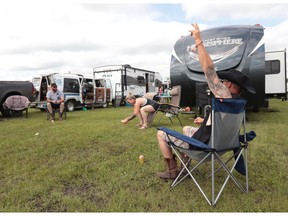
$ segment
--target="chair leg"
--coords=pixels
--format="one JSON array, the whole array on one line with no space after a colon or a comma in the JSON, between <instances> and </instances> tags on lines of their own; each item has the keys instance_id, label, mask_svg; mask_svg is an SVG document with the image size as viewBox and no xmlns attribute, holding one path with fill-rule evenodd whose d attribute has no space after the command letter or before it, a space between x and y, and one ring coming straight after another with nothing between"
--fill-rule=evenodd
<instances>
[{"instance_id":1,"label":"chair leg","mask_svg":"<svg viewBox=\"0 0 288 216\"><path fill-rule=\"evenodd\" d=\"M64 109L64 117L66 120L67 116L66 111L66 106Z\"/></svg>"},{"instance_id":2,"label":"chair leg","mask_svg":"<svg viewBox=\"0 0 288 216\"><path fill-rule=\"evenodd\" d=\"M178 115L178 113L176 116L181 126L183 127L183 125Z\"/></svg>"}]
</instances>

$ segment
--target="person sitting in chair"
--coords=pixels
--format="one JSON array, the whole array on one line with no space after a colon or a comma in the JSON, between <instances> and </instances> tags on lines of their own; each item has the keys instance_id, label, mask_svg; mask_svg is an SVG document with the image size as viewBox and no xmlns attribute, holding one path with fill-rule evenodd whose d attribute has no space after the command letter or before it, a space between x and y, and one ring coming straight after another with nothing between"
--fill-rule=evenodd
<instances>
[{"instance_id":1,"label":"person sitting in chair","mask_svg":"<svg viewBox=\"0 0 288 216\"><path fill-rule=\"evenodd\" d=\"M122 120L121 119L121 123L126 124L131 120L138 116L140 121L138 125L139 127L139 129L144 129L148 128L148 124L147 115L148 112L154 112L158 109L159 105L156 101L142 97L141 98L137 98L130 93L129 93L126 98L126 102L133 105L134 107L134 112L128 117Z\"/></svg>"},{"instance_id":2,"label":"person sitting in chair","mask_svg":"<svg viewBox=\"0 0 288 216\"><path fill-rule=\"evenodd\" d=\"M216 98L236 98L240 97L242 90L246 90L251 93L255 94L254 88L248 82L249 78L242 73L236 70L222 71L216 72L213 62L211 58L207 52L202 41L199 28L197 24L192 24L194 28L193 30L190 30L191 34L194 38L198 55L199 61L201 65L210 90ZM179 173L176 159L167 143L168 139L165 132L159 130L157 133L157 140L167 168L166 172L157 173L157 176L163 179L175 179ZM189 126L185 126L183 129L183 133L188 136L192 137L204 143L208 144L210 139L211 133L211 128L210 115L208 112L204 120L199 118L194 121L195 125L201 124L200 128ZM189 145L181 140L177 140L174 137L175 144L181 147L188 149ZM245 168L244 164L240 164L244 166L244 170ZM243 157L242 160L243 163Z\"/></svg>"},{"instance_id":3,"label":"person sitting in chair","mask_svg":"<svg viewBox=\"0 0 288 216\"><path fill-rule=\"evenodd\" d=\"M54 121L55 119L55 115L53 111L53 109L60 109L59 116L59 120L62 120L62 116L64 109L64 96L63 92L57 89L57 87L56 83L52 83L51 86L50 90L48 91L46 96L47 98L47 106L50 116L50 121Z\"/></svg>"}]
</instances>

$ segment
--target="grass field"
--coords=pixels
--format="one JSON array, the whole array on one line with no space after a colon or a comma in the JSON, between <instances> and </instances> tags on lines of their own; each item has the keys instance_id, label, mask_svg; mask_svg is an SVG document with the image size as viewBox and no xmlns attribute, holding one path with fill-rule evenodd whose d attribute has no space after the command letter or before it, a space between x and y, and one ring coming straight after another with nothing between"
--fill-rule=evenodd
<instances>
[{"instance_id":1,"label":"grass field","mask_svg":"<svg viewBox=\"0 0 288 216\"><path fill-rule=\"evenodd\" d=\"M73 112L67 113L67 120L57 121L53 124L46 120L46 113L35 109L29 109L29 118L1 119L0 146L0 212L288 212L288 180L287 173L288 140L287 136L288 118L288 102L275 99L270 101L270 109L261 109L258 114L248 110L247 115L248 119L247 128L256 132L257 136L249 147L249 166L250 193L242 193L230 180L215 208L210 207L191 180L187 179L173 190L169 188L170 182L161 181L155 176L156 172L165 170L164 165L156 140L156 130L155 126L146 130L139 130L136 126L136 118L127 125L121 125L120 120L132 112L132 107L125 107L115 108L111 107L85 111L80 110ZM171 124L168 119L163 119L162 125L181 131L181 127L176 120ZM192 125L191 116L181 114L181 119L184 125ZM145 157L145 162L142 166L137 159L142 153Z\"/></svg>"}]
</instances>

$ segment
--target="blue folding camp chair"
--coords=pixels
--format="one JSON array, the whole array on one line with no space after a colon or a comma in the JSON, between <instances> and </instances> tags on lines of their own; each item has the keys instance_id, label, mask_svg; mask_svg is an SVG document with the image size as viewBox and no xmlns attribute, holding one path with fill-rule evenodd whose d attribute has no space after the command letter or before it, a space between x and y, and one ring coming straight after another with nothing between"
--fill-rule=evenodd
<instances>
[{"instance_id":1,"label":"blue folding camp chair","mask_svg":"<svg viewBox=\"0 0 288 216\"><path fill-rule=\"evenodd\" d=\"M184 135L178 132L160 126L158 129L166 132L170 140L168 143L180 161L183 167L179 174L171 185L171 189L181 182L188 176L190 176L210 206L215 206L221 194L229 179L231 178L242 191L248 192L248 179L247 146L248 148L247 134L245 130L245 109L246 101L241 99L218 99L212 98L212 110L211 114L212 122L212 132L209 144L208 145L190 137ZM205 162L210 162L211 166L211 172L208 177L211 178L211 197L209 200L207 189L200 186L199 176L195 175L200 173L198 168ZM245 182L246 188L244 189L241 183L235 176L233 172L236 165L243 152L244 154L246 180ZM189 144L189 149L185 149L175 145L170 137L175 137ZM215 194L215 181L217 176L217 182L224 178L218 175L227 173L226 179L221 184L217 184L219 193ZM257 135L253 131L248 134L251 135L250 140L254 138ZM182 158L183 152L189 159L187 163ZM227 157L227 152L231 152L233 153L231 157ZM192 167L192 162L194 160L198 163ZM239 134L241 139L242 144L239 141ZM231 164L234 160L231 160L235 157L235 162ZM233 151L235 151L236 155L234 154Z\"/></svg>"}]
</instances>

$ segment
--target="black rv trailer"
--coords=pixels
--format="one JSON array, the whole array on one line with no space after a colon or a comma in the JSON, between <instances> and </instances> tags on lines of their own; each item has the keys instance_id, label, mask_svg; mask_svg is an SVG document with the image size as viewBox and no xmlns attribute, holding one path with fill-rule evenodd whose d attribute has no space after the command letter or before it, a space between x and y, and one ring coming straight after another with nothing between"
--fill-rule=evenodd
<instances>
[{"instance_id":1,"label":"black rv trailer","mask_svg":"<svg viewBox=\"0 0 288 216\"><path fill-rule=\"evenodd\" d=\"M248 100L247 106L259 107L263 107L267 106L265 98L265 46L262 39L264 34L264 27L257 25L253 26L243 25L238 25L236 26L228 26L220 27L204 30L201 34L203 42L215 65L216 71L235 69L240 71L250 77L250 81L256 90L256 94L246 93L244 95ZM205 77L198 60L197 51L191 51L191 48L195 46L194 38L190 36L186 36L179 39L174 46L170 67L170 77L172 86L177 85L182 85L181 106L196 106L196 86L202 83L206 83Z\"/></svg>"}]
</instances>

